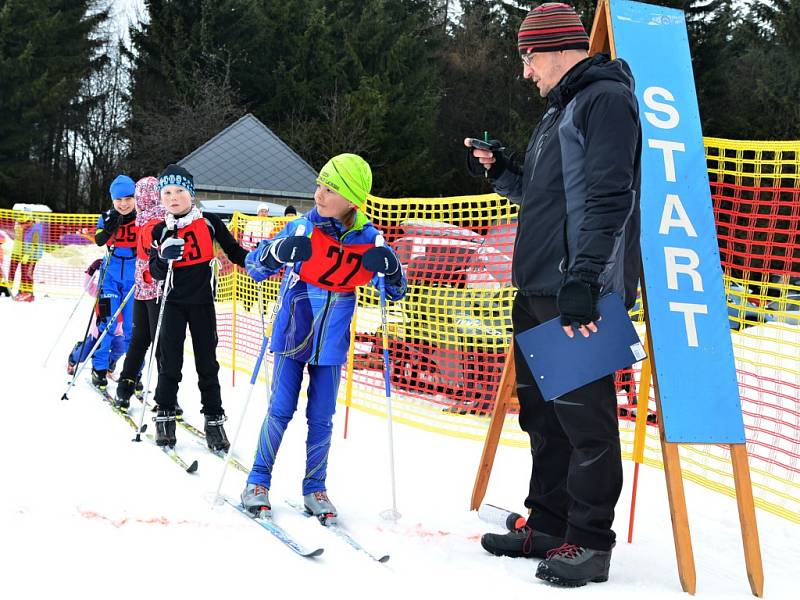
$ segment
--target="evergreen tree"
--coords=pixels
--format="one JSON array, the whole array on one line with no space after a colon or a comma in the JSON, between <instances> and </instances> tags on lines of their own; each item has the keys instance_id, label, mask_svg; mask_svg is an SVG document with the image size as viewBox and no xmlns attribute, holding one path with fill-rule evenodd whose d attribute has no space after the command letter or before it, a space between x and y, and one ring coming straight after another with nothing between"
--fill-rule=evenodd
<instances>
[{"instance_id":1,"label":"evergreen tree","mask_svg":"<svg viewBox=\"0 0 800 600\"><path fill-rule=\"evenodd\" d=\"M70 141L70 134L85 116L89 106L75 100L81 84L101 66L103 59L96 54L104 42L99 29L107 17L107 11L99 9L99 3L92 0L7 0L0 7L0 153L0 202L7 206L19 201L46 203L57 209L66 206L77 196L79 188L78 168L80 159Z\"/></svg>"}]
</instances>

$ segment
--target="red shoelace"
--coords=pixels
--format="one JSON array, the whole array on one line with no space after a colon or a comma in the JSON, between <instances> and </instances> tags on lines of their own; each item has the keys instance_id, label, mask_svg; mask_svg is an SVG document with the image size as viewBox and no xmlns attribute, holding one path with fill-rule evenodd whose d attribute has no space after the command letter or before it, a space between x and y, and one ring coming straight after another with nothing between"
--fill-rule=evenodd
<instances>
[{"instance_id":1,"label":"red shoelace","mask_svg":"<svg viewBox=\"0 0 800 600\"><path fill-rule=\"evenodd\" d=\"M523 543L523 554L527 555L533 553L534 537L534 529L526 525L524 528L526 532L526 536Z\"/></svg>"},{"instance_id":2,"label":"red shoelace","mask_svg":"<svg viewBox=\"0 0 800 600\"><path fill-rule=\"evenodd\" d=\"M560 546L551 550L547 551L546 556L547 560L556 556L561 556L568 559L573 559L582 554L584 548L573 544L565 543Z\"/></svg>"}]
</instances>

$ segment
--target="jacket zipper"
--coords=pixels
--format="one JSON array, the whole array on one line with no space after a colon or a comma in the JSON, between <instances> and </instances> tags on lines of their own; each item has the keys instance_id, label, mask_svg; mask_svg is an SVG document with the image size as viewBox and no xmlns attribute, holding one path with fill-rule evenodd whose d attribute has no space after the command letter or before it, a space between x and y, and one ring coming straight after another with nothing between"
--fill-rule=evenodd
<instances>
[{"instance_id":1,"label":"jacket zipper","mask_svg":"<svg viewBox=\"0 0 800 600\"><path fill-rule=\"evenodd\" d=\"M328 311L331 303L332 292L327 290L327 295L326 302L319 328L320 334L320 339L323 335L326 320L328 315ZM314 364L318 363L321 350L321 339L316 342L316 350L314 358Z\"/></svg>"},{"instance_id":2,"label":"jacket zipper","mask_svg":"<svg viewBox=\"0 0 800 600\"><path fill-rule=\"evenodd\" d=\"M547 128L542 132L541 136L536 144L534 158L531 170L531 181L535 173L535 169L543 147L549 136L549 133L557 121L559 110L555 109L551 117L551 121Z\"/></svg>"},{"instance_id":3,"label":"jacket zipper","mask_svg":"<svg viewBox=\"0 0 800 600\"><path fill-rule=\"evenodd\" d=\"M327 295L326 302L319 328L320 336L323 334L326 320L328 315L329 308L331 304L332 291L327 291ZM348 229L339 238L340 245L339 246L339 252L343 254L344 248L343 242L345 237L356 229ZM314 356L314 364L318 363L321 350L321 340L317 340L316 345L316 350Z\"/></svg>"}]
</instances>

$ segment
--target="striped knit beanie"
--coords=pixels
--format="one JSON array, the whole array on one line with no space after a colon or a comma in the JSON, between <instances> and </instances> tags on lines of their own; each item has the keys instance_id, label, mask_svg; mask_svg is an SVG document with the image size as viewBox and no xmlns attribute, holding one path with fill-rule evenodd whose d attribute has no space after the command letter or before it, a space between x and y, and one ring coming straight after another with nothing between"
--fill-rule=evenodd
<instances>
[{"instance_id":1,"label":"striped knit beanie","mask_svg":"<svg viewBox=\"0 0 800 600\"><path fill-rule=\"evenodd\" d=\"M570 5L550 2L541 5L529 11L518 32L518 47L521 55L540 52L551 52L574 49L583 50L589 50L589 39L579 17Z\"/></svg>"}]
</instances>

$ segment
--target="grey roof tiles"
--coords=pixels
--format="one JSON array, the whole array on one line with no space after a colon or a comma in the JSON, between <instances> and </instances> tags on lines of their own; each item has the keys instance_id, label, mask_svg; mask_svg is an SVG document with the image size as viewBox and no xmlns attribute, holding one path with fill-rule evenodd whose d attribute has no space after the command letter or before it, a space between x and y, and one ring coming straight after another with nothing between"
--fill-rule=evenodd
<instances>
[{"instance_id":1,"label":"grey roof tiles","mask_svg":"<svg viewBox=\"0 0 800 600\"><path fill-rule=\"evenodd\" d=\"M257 118L249 112L181 160L179 164L193 173L196 190L304 198L313 197L317 172Z\"/></svg>"}]
</instances>

